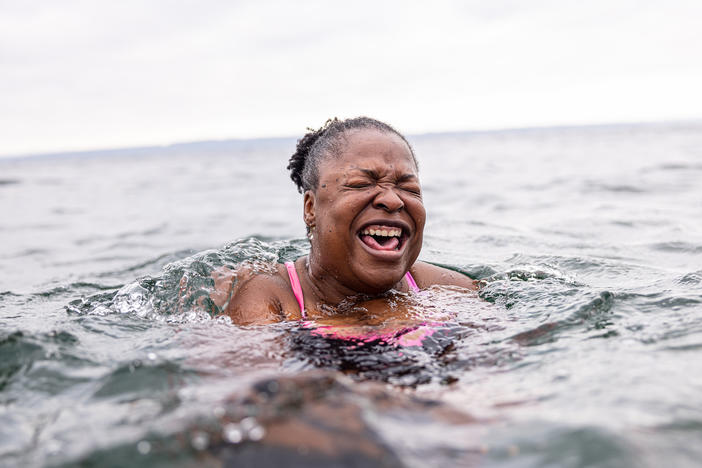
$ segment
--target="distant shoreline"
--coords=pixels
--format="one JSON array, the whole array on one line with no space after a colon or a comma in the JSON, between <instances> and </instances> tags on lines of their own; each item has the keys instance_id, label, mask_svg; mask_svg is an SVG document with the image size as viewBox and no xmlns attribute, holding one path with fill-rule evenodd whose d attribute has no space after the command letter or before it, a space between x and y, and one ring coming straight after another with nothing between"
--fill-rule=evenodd
<instances>
[{"instance_id":1,"label":"distant shoreline","mask_svg":"<svg viewBox=\"0 0 702 468\"><path fill-rule=\"evenodd\" d=\"M242 139L235 138L231 139L193 141L168 144L96 149L0 155L0 163L21 160L30 160L72 158L86 158L120 156L144 156L170 154L180 154L195 150L199 153L208 153L222 151L275 146L282 146L288 144L294 144L299 137L282 136ZM443 131L409 134L409 140L456 135L457 136L518 133L553 131L613 129L667 126L678 126L682 127L702 125L702 119L680 119L672 120L633 122L625 122L573 125L536 126L488 129L484 130Z\"/></svg>"}]
</instances>

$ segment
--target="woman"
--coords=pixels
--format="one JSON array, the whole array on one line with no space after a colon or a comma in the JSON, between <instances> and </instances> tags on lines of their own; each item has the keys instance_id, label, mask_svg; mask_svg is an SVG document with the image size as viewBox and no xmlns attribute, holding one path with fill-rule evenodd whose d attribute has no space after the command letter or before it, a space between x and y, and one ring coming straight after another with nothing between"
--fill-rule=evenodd
<instances>
[{"instance_id":1,"label":"woman","mask_svg":"<svg viewBox=\"0 0 702 468\"><path fill-rule=\"evenodd\" d=\"M304 319L341 327L387 324L389 319L406 319L412 315L412 294L403 294L435 285L453 285L476 290L475 282L462 274L416 260L421 250L425 217L417 164L412 148L403 136L387 124L365 117L345 120L330 120L321 128L307 134L300 140L288 166L293 180L303 195L303 216L311 246L309 255L286 265L278 265L275 272L244 275L239 271L237 288L225 312L238 324L257 324Z\"/></svg>"}]
</instances>

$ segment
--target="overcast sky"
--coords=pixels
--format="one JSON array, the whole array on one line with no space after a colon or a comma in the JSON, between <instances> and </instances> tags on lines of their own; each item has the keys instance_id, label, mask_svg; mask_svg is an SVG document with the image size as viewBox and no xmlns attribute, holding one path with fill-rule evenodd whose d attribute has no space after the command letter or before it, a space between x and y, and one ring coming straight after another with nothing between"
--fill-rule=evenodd
<instances>
[{"instance_id":1,"label":"overcast sky","mask_svg":"<svg viewBox=\"0 0 702 468\"><path fill-rule=\"evenodd\" d=\"M216 1L208 0L32 1L0 0L0 155L173 143L196 140L301 135L307 126L320 126L328 117L368 115L385 120L407 133L553 125L702 118L702 0L585 0L365 1Z\"/></svg>"}]
</instances>

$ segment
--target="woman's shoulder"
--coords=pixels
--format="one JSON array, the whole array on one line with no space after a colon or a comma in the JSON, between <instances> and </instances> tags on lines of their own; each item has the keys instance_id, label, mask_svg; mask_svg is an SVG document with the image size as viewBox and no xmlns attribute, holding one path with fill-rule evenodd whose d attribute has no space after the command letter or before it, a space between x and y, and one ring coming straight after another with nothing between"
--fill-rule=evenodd
<instances>
[{"instance_id":1,"label":"woman's shoulder","mask_svg":"<svg viewBox=\"0 0 702 468\"><path fill-rule=\"evenodd\" d=\"M291 303L296 305L284 264L277 264L273 269L262 271L246 266L242 266L236 270L237 283L233 289L232 296L225 313L231 317L234 322L240 325L274 323L289 319L286 315L285 311L291 310Z\"/></svg>"},{"instance_id":2,"label":"woman's shoulder","mask_svg":"<svg viewBox=\"0 0 702 468\"><path fill-rule=\"evenodd\" d=\"M412 267L410 271L415 280L420 288L424 289L434 285L452 285L474 290L478 290L478 282L472 279L466 275L450 269L424 262L418 261Z\"/></svg>"}]
</instances>

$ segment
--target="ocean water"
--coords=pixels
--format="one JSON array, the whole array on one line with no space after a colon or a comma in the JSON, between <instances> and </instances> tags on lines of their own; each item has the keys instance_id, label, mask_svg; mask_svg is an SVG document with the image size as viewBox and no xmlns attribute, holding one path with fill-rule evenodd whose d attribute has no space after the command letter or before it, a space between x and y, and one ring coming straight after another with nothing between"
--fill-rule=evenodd
<instances>
[{"instance_id":1,"label":"ocean water","mask_svg":"<svg viewBox=\"0 0 702 468\"><path fill-rule=\"evenodd\" d=\"M692 122L427 135L410 138L418 154L428 219L421 259L454 268L482 281L482 290L474 296L436 287L421 297L424 311L437 310L451 318L431 344L403 353L380 345L351 347L309 337L297 323L241 327L213 317L206 300L211 270L244 262L259 268L306 253L301 200L284 170L295 143L292 139L222 142L0 160L0 466L389 466L586 467L699 466L702 447L702 123Z\"/></svg>"}]
</instances>

